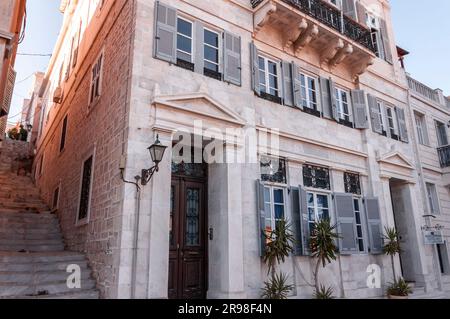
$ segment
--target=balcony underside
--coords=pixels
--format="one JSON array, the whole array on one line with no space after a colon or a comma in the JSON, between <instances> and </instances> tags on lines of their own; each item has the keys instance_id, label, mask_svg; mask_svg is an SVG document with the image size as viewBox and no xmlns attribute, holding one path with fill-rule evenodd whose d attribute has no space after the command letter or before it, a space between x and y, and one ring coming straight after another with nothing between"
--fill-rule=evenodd
<instances>
[{"instance_id":1,"label":"balcony underside","mask_svg":"<svg viewBox=\"0 0 450 319\"><path fill-rule=\"evenodd\" d=\"M255 36L268 30L274 30L281 41L285 51L300 57L302 51L307 47L315 50L320 58L321 67L326 69L331 70L341 64L346 66L354 78L366 72L367 68L374 63L375 55L370 49L360 43L368 40L366 36L370 36L370 32L361 26L357 25L354 29L353 38L360 40L357 42L345 34L347 31L342 32L342 18L336 9L337 14L327 11L326 20L322 21L317 20L314 16L304 13L285 0L266 0L258 5L254 14L254 30ZM350 22L346 16L346 30L350 30L348 23L358 24L355 22Z\"/></svg>"}]
</instances>

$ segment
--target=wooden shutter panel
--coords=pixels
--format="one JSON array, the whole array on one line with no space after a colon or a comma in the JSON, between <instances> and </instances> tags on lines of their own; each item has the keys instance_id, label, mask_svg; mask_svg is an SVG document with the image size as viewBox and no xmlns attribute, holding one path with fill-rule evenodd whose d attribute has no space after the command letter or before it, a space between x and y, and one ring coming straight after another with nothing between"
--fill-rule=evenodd
<instances>
[{"instance_id":1,"label":"wooden shutter panel","mask_svg":"<svg viewBox=\"0 0 450 319\"><path fill-rule=\"evenodd\" d=\"M258 58L259 54L256 46L253 42L250 44L251 56L252 76L252 87L254 91L257 95L260 95L260 87L259 82L260 84L259 71L259 62Z\"/></svg>"},{"instance_id":2,"label":"wooden shutter panel","mask_svg":"<svg viewBox=\"0 0 450 319\"><path fill-rule=\"evenodd\" d=\"M367 219L369 234L370 254L383 254L383 237L381 220L380 213L379 203L378 198L365 198L365 204Z\"/></svg>"},{"instance_id":3,"label":"wooden shutter panel","mask_svg":"<svg viewBox=\"0 0 450 319\"><path fill-rule=\"evenodd\" d=\"M307 193L305 189L301 186L299 186L299 206L300 220L302 247L302 256L309 256L311 253L309 246L309 241L310 235L308 219L309 220L308 214L307 201Z\"/></svg>"},{"instance_id":4,"label":"wooden shutter panel","mask_svg":"<svg viewBox=\"0 0 450 319\"><path fill-rule=\"evenodd\" d=\"M349 17L350 17L356 21L357 21L357 17L355 5L355 0L343 0L342 3L342 7L343 13Z\"/></svg>"},{"instance_id":5,"label":"wooden shutter panel","mask_svg":"<svg viewBox=\"0 0 450 319\"><path fill-rule=\"evenodd\" d=\"M351 94L352 98L353 109L354 121L355 128L360 129L365 129L369 128L369 127L366 104L365 96L365 92L362 90L352 90Z\"/></svg>"},{"instance_id":6,"label":"wooden shutter panel","mask_svg":"<svg viewBox=\"0 0 450 319\"><path fill-rule=\"evenodd\" d=\"M194 72L201 74L205 73L204 72L204 27L202 23L198 21L195 21L193 26L194 30L194 41L193 46L195 47L194 52L195 52L194 59Z\"/></svg>"},{"instance_id":7,"label":"wooden shutter panel","mask_svg":"<svg viewBox=\"0 0 450 319\"><path fill-rule=\"evenodd\" d=\"M303 110L302 99L302 92L300 74L301 74L299 66L294 63L291 64L291 68L293 83L292 81L293 87L293 102L294 106L298 108Z\"/></svg>"},{"instance_id":8,"label":"wooden shutter panel","mask_svg":"<svg viewBox=\"0 0 450 319\"><path fill-rule=\"evenodd\" d=\"M257 196L257 207L258 211L259 223L258 232L260 240L260 254L261 258L264 255L266 247L266 218L267 214L270 214L270 212L266 212L265 209L264 193L265 189L263 184L262 184L260 180L257 180L256 184Z\"/></svg>"},{"instance_id":9,"label":"wooden shutter panel","mask_svg":"<svg viewBox=\"0 0 450 319\"><path fill-rule=\"evenodd\" d=\"M375 133L382 134L383 129L382 128L382 124L379 116L378 109L377 101L375 97L369 94L367 95L368 101L370 114L372 126L372 129Z\"/></svg>"},{"instance_id":10,"label":"wooden shutter panel","mask_svg":"<svg viewBox=\"0 0 450 319\"><path fill-rule=\"evenodd\" d=\"M341 238L339 240L340 254L351 254L358 253L358 249L356 231L356 225L354 207L353 199L353 195L349 194L336 194L334 195L336 214L338 221L338 230Z\"/></svg>"},{"instance_id":11,"label":"wooden shutter panel","mask_svg":"<svg viewBox=\"0 0 450 319\"><path fill-rule=\"evenodd\" d=\"M366 9L365 8L361 3L359 0L357 0L355 4L356 6L356 11L358 19L358 22L363 25L367 25Z\"/></svg>"},{"instance_id":12,"label":"wooden shutter panel","mask_svg":"<svg viewBox=\"0 0 450 319\"><path fill-rule=\"evenodd\" d=\"M408 143L409 141L407 127L405 111L404 109L396 107L395 109L397 117L398 124L399 130L399 136L401 141Z\"/></svg>"},{"instance_id":13,"label":"wooden shutter panel","mask_svg":"<svg viewBox=\"0 0 450 319\"><path fill-rule=\"evenodd\" d=\"M161 3L160 0L156 2L155 12L156 16L155 21L155 40L154 44L155 48L155 57L172 63L176 63L176 55L177 33L177 11L176 9Z\"/></svg>"},{"instance_id":14,"label":"wooden shutter panel","mask_svg":"<svg viewBox=\"0 0 450 319\"><path fill-rule=\"evenodd\" d=\"M224 37L224 81L240 86L242 84L241 75L241 39L240 37L227 32L225 32Z\"/></svg>"},{"instance_id":15,"label":"wooden shutter panel","mask_svg":"<svg viewBox=\"0 0 450 319\"><path fill-rule=\"evenodd\" d=\"M295 187L291 187L290 192L291 211L291 215L294 237L295 235L294 252L294 256L299 256L303 255L302 227L301 223L302 221L300 209L300 197L299 188Z\"/></svg>"},{"instance_id":16,"label":"wooden shutter panel","mask_svg":"<svg viewBox=\"0 0 450 319\"><path fill-rule=\"evenodd\" d=\"M282 74L283 76L283 90L284 104L288 106L293 106L294 101L293 92L293 81L291 71L291 65L289 62L283 61L281 63Z\"/></svg>"},{"instance_id":17,"label":"wooden shutter panel","mask_svg":"<svg viewBox=\"0 0 450 319\"><path fill-rule=\"evenodd\" d=\"M331 102L331 110L332 118L337 121L339 121L338 109L336 97L335 92L335 87L334 82L330 77L329 81L329 85Z\"/></svg>"},{"instance_id":18,"label":"wooden shutter panel","mask_svg":"<svg viewBox=\"0 0 450 319\"><path fill-rule=\"evenodd\" d=\"M321 96L322 108L323 116L326 118L333 119L332 106L330 90L330 80L326 78L321 77L320 80Z\"/></svg>"},{"instance_id":19,"label":"wooden shutter panel","mask_svg":"<svg viewBox=\"0 0 450 319\"><path fill-rule=\"evenodd\" d=\"M4 91L2 104L1 107L1 112L2 110L7 113L5 115L9 112L12 100L15 83L16 77L16 72L13 68L9 67L7 75L7 80ZM3 130L1 134L5 134Z\"/></svg>"},{"instance_id":20,"label":"wooden shutter panel","mask_svg":"<svg viewBox=\"0 0 450 319\"><path fill-rule=\"evenodd\" d=\"M380 19L381 32L385 54L385 60L390 63L393 64L393 57L391 49L391 44L389 39L386 21L384 19Z\"/></svg>"}]
</instances>

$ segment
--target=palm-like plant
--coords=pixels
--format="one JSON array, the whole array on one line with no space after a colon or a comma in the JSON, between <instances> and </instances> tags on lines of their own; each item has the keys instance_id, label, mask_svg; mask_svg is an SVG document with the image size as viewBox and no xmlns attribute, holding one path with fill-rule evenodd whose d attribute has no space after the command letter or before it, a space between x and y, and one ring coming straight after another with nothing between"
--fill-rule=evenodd
<instances>
[{"instance_id":1,"label":"palm-like plant","mask_svg":"<svg viewBox=\"0 0 450 319\"><path fill-rule=\"evenodd\" d=\"M384 238L386 241L386 243L383 248L383 252L387 255L391 257L391 261L393 273L393 276L394 282L397 282L395 267L394 259L395 255L399 254L401 253L401 249L399 240L399 236L397 230L394 228L385 227L385 233Z\"/></svg>"},{"instance_id":2,"label":"palm-like plant","mask_svg":"<svg viewBox=\"0 0 450 319\"><path fill-rule=\"evenodd\" d=\"M288 276L282 273L277 274L273 274L269 281L264 283L265 287L263 289L262 298L272 300L283 299L287 299L290 291L293 290L294 286L287 283L288 281Z\"/></svg>"},{"instance_id":3,"label":"palm-like plant","mask_svg":"<svg viewBox=\"0 0 450 319\"><path fill-rule=\"evenodd\" d=\"M334 291L335 290L331 287L326 287L322 285L321 285L319 291L316 291L314 295L315 299L324 300L330 299L334 299L333 295Z\"/></svg>"},{"instance_id":4,"label":"palm-like plant","mask_svg":"<svg viewBox=\"0 0 450 319\"><path fill-rule=\"evenodd\" d=\"M336 245L336 240L340 238L338 233L336 231L337 225L331 225L330 219L322 219L316 222L310 236L310 245L311 253L312 257L317 258L317 261L314 273L313 272L315 285L316 294L320 292L320 289L318 279L319 270L321 263L324 268L328 264L337 259L338 248Z\"/></svg>"}]
</instances>

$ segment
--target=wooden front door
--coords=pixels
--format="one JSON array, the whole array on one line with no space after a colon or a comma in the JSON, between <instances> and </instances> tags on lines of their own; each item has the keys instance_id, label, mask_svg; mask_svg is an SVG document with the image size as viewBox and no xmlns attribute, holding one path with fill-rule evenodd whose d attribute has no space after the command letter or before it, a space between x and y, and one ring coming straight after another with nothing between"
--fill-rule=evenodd
<instances>
[{"instance_id":1,"label":"wooden front door","mask_svg":"<svg viewBox=\"0 0 450 319\"><path fill-rule=\"evenodd\" d=\"M207 276L207 255L206 204L206 183L201 180L190 179L185 177L173 177L171 188L171 216L169 270L169 284L168 291L170 299L202 299L206 298Z\"/></svg>"}]
</instances>

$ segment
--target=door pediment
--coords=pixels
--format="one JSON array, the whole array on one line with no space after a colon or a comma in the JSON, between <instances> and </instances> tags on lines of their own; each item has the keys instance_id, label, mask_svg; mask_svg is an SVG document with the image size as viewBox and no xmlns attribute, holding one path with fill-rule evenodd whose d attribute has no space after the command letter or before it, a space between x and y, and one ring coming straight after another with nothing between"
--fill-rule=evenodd
<instances>
[{"instance_id":1,"label":"door pediment","mask_svg":"<svg viewBox=\"0 0 450 319\"><path fill-rule=\"evenodd\" d=\"M413 175L415 168L412 162L406 156L399 152L395 151L396 152L391 152L378 157L377 160L379 164L380 176L387 178L394 178L414 183Z\"/></svg>"},{"instance_id":2,"label":"door pediment","mask_svg":"<svg viewBox=\"0 0 450 319\"><path fill-rule=\"evenodd\" d=\"M399 152L395 151L396 152L391 152L378 157L378 162L381 164L396 166L407 169L414 170L414 167L412 163L406 156Z\"/></svg>"}]
</instances>

